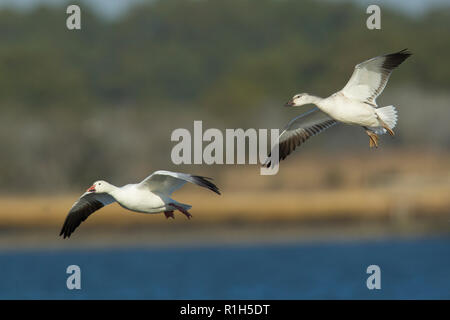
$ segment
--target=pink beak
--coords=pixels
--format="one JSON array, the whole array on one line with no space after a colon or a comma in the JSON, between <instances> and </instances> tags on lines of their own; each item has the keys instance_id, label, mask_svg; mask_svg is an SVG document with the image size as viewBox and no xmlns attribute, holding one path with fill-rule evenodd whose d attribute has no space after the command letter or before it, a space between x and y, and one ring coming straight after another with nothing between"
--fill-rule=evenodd
<instances>
[{"instance_id":1,"label":"pink beak","mask_svg":"<svg viewBox=\"0 0 450 320\"><path fill-rule=\"evenodd\" d=\"M285 105L286 107L290 107L294 105L294 101L292 99L288 101Z\"/></svg>"},{"instance_id":2,"label":"pink beak","mask_svg":"<svg viewBox=\"0 0 450 320\"><path fill-rule=\"evenodd\" d=\"M92 185L91 187L87 189L87 192L95 192L96 190L95 189L95 185Z\"/></svg>"}]
</instances>

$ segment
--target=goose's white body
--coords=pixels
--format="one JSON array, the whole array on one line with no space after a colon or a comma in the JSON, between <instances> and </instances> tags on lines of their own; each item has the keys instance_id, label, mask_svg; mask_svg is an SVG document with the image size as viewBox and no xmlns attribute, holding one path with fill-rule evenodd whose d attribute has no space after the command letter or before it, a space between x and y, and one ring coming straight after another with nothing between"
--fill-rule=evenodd
<instances>
[{"instance_id":1,"label":"goose's white body","mask_svg":"<svg viewBox=\"0 0 450 320\"><path fill-rule=\"evenodd\" d=\"M179 203L168 196L168 195L150 191L148 188L140 188L138 184L130 184L122 187L117 187L111 192L109 192L121 206L129 210L142 213L151 213L149 214L159 213L171 210L169 203Z\"/></svg>"},{"instance_id":2,"label":"goose's white body","mask_svg":"<svg viewBox=\"0 0 450 320\"><path fill-rule=\"evenodd\" d=\"M338 92L327 98L318 100L316 104L318 108L334 119L347 124L374 127L380 127L381 125L378 119L376 108L372 105L346 97L343 92Z\"/></svg>"}]
</instances>

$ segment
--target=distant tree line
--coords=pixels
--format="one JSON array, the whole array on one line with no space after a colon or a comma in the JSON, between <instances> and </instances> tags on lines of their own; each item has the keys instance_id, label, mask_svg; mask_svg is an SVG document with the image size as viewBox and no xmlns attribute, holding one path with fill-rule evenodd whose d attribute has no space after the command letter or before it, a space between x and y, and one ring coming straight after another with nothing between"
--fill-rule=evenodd
<instances>
[{"instance_id":1,"label":"distant tree line","mask_svg":"<svg viewBox=\"0 0 450 320\"><path fill-rule=\"evenodd\" d=\"M434 89L450 88L450 45L449 10L437 10L417 19L405 16L382 9L382 31L371 31L366 28L365 8L350 3L330 3L325 1L265 0L190 1L182 0L163 0L137 6L124 16L112 21L105 20L89 11L89 7L82 4L83 29L78 32L68 31L65 27L65 9L41 6L30 12L0 11L0 107L19 106L39 109L109 107L134 104L147 108L157 108L161 104L208 108L209 112L221 114L225 110L254 108L268 100L285 99L297 91L309 91L325 95L344 85L354 64L372 56L409 47L415 54L410 65L394 76L398 83L414 83Z\"/></svg>"}]
</instances>

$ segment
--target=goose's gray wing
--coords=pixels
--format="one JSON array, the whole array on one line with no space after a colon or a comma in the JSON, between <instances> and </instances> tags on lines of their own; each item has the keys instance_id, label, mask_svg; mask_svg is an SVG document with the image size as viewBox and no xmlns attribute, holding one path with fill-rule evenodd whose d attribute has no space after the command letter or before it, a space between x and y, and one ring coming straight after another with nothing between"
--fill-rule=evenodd
<instances>
[{"instance_id":1,"label":"goose's gray wing","mask_svg":"<svg viewBox=\"0 0 450 320\"><path fill-rule=\"evenodd\" d=\"M65 220L59 235L61 236L69 238L76 228L93 213L98 210L105 206L115 202L114 198L108 194L104 193L98 193L86 192L76 201L70 210Z\"/></svg>"},{"instance_id":2,"label":"goose's gray wing","mask_svg":"<svg viewBox=\"0 0 450 320\"><path fill-rule=\"evenodd\" d=\"M283 160L298 147L311 137L338 123L338 122L316 107L311 110L300 115L289 122L279 137L279 161ZM263 165L266 167L270 167L272 163L269 153L269 157Z\"/></svg>"},{"instance_id":3,"label":"goose's gray wing","mask_svg":"<svg viewBox=\"0 0 450 320\"><path fill-rule=\"evenodd\" d=\"M183 186L187 182L195 184L208 189L218 194L220 194L218 187L209 180L213 179L206 177L182 173L173 172L169 171L160 170L155 172L139 183L138 187L148 188L150 191L169 195Z\"/></svg>"},{"instance_id":4,"label":"goose's gray wing","mask_svg":"<svg viewBox=\"0 0 450 320\"><path fill-rule=\"evenodd\" d=\"M384 55L373 58L356 65L353 73L350 79L346 85L341 91L346 97L363 102L374 104L376 99L383 91L393 70L412 55L407 49L405 49L398 52Z\"/></svg>"}]
</instances>

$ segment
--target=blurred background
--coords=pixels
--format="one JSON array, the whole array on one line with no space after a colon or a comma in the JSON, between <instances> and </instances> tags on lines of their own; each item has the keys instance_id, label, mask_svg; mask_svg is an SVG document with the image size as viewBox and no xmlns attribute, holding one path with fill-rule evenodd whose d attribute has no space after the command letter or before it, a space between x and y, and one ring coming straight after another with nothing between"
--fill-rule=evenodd
<instances>
[{"instance_id":1,"label":"blurred background","mask_svg":"<svg viewBox=\"0 0 450 320\"><path fill-rule=\"evenodd\" d=\"M69 31L66 26L68 2L52 0L1 0L0 11L0 298L122 298L154 299L375 298L450 298L450 125L450 27L450 3L446 1L335 1L239 0L70 1L81 6L81 31ZM289 120L307 109L282 107L296 93L306 92L324 97L344 87L357 63L381 54L394 52L406 48L415 54L393 73L378 105L395 105L400 115L395 137L381 136L380 148L370 151L366 134L359 128L339 125L312 139L284 160L276 176L260 176L258 165L173 165L170 158L172 130L183 127L193 132L193 120L203 120L203 128L282 128ZM116 185L138 182L158 168L211 176L224 194L220 197L194 186L187 186L173 197L179 201L194 205L190 222L181 215L169 221L162 215L133 214L114 204L90 216L67 241L57 236L70 206L94 180L104 179ZM65 285L65 267L77 263L83 271L82 291L69 291ZM383 290L371 291L366 288L366 268L373 263L382 269ZM368 3L381 6L381 30L366 29Z\"/></svg>"}]
</instances>

